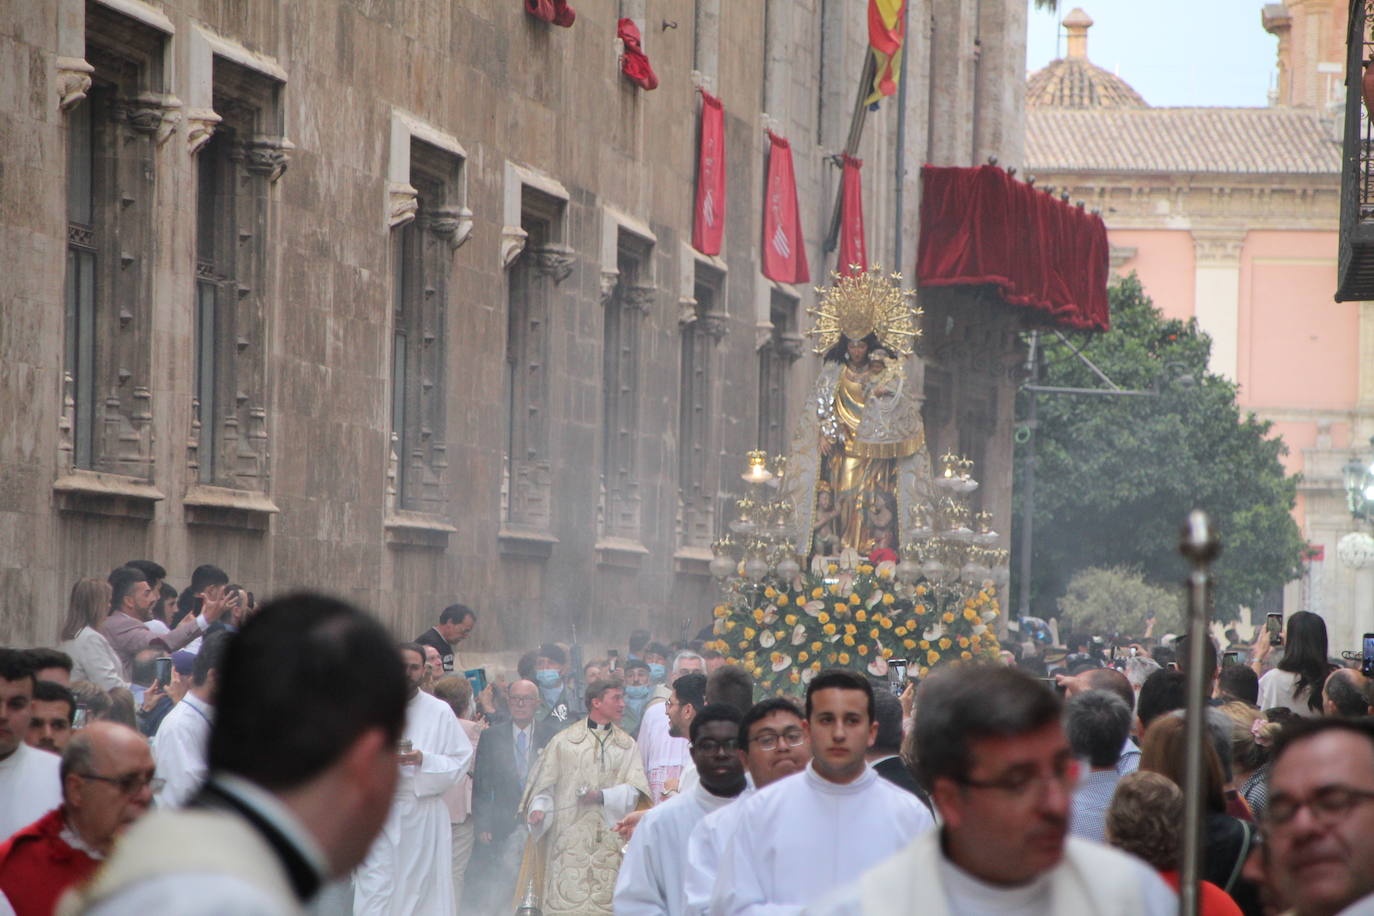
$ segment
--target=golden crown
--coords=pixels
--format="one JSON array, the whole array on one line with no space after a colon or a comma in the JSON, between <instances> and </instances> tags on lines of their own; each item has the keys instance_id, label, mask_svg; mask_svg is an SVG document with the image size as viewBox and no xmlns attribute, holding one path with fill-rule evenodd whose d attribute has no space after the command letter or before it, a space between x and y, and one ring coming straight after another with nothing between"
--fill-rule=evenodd
<instances>
[{"instance_id":1,"label":"golden crown","mask_svg":"<svg viewBox=\"0 0 1374 916\"><path fill-rule=\"evenodd\" d=\"M875 265L865 272L846 277L832 271L833 286L815 290L821 295L820 304L806 311L816 319L816 325L806 333L814 340L814 352L824 354L844 337L852 341L862 340L870 334L875 334L881 345L901 357L910 356L914 350L914 341L921 333L916 321L924 312L910 303L915 293L901 288L901 275L897 273L883 275L880 266Z\"/></svg>"}]
</instances>

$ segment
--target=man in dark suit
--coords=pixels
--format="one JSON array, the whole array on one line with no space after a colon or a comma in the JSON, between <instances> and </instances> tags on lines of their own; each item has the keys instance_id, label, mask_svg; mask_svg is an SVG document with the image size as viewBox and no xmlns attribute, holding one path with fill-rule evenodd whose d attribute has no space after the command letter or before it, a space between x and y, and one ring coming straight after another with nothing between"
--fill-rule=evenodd
<instances>
[{"instance_id":1,"label":"man in dark suit","mask_svg":"<svg viewBox=\"0 0 1374 916\"><path fill-rule=\"evenodd\" d=\"M477 905L469 909L474 912L497 912L511 898L523 848L524 832L514 830L518 825L517 812L524 790L526 780L543 748L559 730L560 722L536 716L540 706L540 691L532 681L522 679L511 683L506 694L511 718L496 722L484 731L478 745L473 772L472 814L479 843L468 873L472 896Z\"/></svg>"},{"instance_id":2,"label":"man in dark suit","mask_svg":"<svg viewBox=\"0 0 1374 916\"><path fill-rule=\"evenodd\" d=\"M895 785L915 795L927 808L931 807L929 797L916 781L910 770L900 756L903 712L901 701L887 690L875 690L875 703L878 728L874 743L865 754L869 764L879 775Z\"/></svg>"}]
</instances>

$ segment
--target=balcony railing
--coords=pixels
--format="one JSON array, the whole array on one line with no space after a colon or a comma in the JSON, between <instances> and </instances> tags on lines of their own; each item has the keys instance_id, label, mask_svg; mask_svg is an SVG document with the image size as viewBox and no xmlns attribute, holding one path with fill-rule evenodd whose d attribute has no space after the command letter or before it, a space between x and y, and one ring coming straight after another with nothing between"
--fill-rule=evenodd
<instances>
[{"instance_id":1,"label":"balcony railing","mask_svg":"<svg viewBox=\"0 0 1374 916\"><path fill-rule=\"evenodd\" d=\"M1347 35L1346 90L1342 172L1337 301L1374 300L1374 131L1362 97L1364 62L1370 58L1372 47L1370 24L1372 0L1352 0Z\"/></svg>"}]
</instances>

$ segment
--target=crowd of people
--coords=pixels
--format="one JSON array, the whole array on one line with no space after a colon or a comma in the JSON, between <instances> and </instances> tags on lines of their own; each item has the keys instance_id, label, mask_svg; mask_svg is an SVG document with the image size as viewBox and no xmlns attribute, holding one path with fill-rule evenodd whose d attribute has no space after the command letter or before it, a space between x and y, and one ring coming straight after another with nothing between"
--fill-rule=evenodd
<instances>
[{"instance_id":1,"label":"crowd of people","mask_svg":"<svg viewBox=\"0 0 1374 916\"><path fill-rule=\"evenodd\" d=\"M602 658L581 659L579 647L549 642L523 655L510 672L465 666L460 647L479 624L473 608L453 603L414 641L399 643L369 615L333 598L298 592L262 605L215 566L199 566L179 592L156 562L134 561L77 585L54 647L0 651L0 914L407 914L637 914L1170 913L1177 908L1184 808L1186 640L1066 638L1058 649L1027 631L998 664L938 666L918 686L836 668L816 674L800 697L758 697L750 674L694 641L661 642L642 629ZM1202 913L1213 916L1374 914L1374 734L1369 683L1359 671L1330 661L1321 617L1294 613L1283 635L1202 652L1211 698L1205 727Z\"/></svg>"}]
</instances>

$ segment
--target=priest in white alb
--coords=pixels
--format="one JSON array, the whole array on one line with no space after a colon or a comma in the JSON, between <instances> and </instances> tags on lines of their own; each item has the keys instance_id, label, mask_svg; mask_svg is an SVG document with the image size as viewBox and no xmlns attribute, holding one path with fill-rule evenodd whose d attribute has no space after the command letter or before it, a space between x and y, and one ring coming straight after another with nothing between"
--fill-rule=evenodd
<instances>
[{"instance_id":1,"label":"priest in white alb","mask_svg":"<svg viewBox=\"0 0 1374 916\"><path fill-rule=\"evenodd\" d=\"M425 674L425 656L422 646L403 643L399 648L407 679L408 695L405 726L397 756L400 773L388 819L363 862L354 873L354 916L449 916L453 913L452 844L450 816L442 795L470 769L474 749L448 704L420 690Z\"/></svg>"},{"instance_id":2,"label":"priest in white alb","mask_svg":"<svg viewBox=\"0 0 1374 916\"><path fill-rule=\"evenodd\" d=\"M732 706L722 704L705 707L694 715L690 726L690 752L700 778L694 788L651 809L635 828L615 885L614 908L615 916L682 916L686 911L686 847L693 830L707 815L731 803L747 788L743 764L738 748L741 714Z\"/></svg>"},{"instance_id":3,"label":"priest in white alb","mask_svg":"<svg viewBox=\"0 0 1374 916\"><path fill-rule=\"evenodd\" d=\"M820 672L807 687L805 728L812 750L812 763L801 772L770 785L742 804L734 834L720 863L709 911L720 916L797 914L838 887L848 883L934 825L930 812L910 793L897 788L865 763L865 753L875 738L877 726L872 688L864 676L842 668Z\"/></svg>"},{"instance_id":4,"label":"priest in white alb","mask_svg":"<svg viewBox=\"0 0 1374 916\"><path fill-rule=\"evenodd\" d=\"M744 801L765 787L806 767L812 757L803 727L804 721L798 705L791 698L771 697L753 705L743 717L739 730L740 751L750 784L731 802L706 815L692 830L686 847L685 912L691 916L703 916L707 913L720 859L733 836Z\"/></svg>"},{"instance_id":5,"label":"priest in white alb","mask_svg":"<svg viewBox=\"0 0 1374 916\"><path fill-rule=\"evenodd\" d=\"M618 681L600 680L588 686L586 698L589 716L562 729L545 748L530 775L520 810L531 832L517 885L517 898L531 897L545 916L592 916L612 913L612 897L623 854L623 840L614 827L630 811L649 805L649 791L635 740L617 726L625 711L624 690Z\"/></svg>"}]
</instances>

